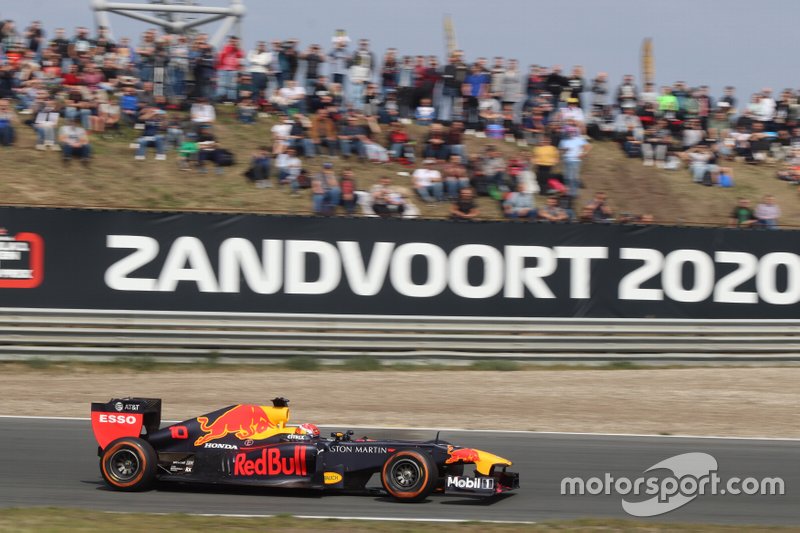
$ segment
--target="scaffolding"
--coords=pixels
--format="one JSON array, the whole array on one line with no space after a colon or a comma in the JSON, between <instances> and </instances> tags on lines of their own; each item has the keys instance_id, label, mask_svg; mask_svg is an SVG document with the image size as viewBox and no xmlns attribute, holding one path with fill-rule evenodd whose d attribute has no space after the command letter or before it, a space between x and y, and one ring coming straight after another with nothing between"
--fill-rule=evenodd
<instances>
[{"instance_id":1,"label":"scaffolding","mask_svg":"<svg viewBox=\"0 0 800 533\"><path fill-rule=\"evenodd\" d=\"M166 33L190 35L197 27L220 21L224 21L209 41L213 47L218 47L228 35L235 35L241 38L241 23L246 11L242 0L229 0L228 7L200 6L196 0L151 0L145 3L119 2L104 0L90 0L97 27L104 26L111 32L109 13L123 16L162 28Z\"/></svg>"}]
</instances>

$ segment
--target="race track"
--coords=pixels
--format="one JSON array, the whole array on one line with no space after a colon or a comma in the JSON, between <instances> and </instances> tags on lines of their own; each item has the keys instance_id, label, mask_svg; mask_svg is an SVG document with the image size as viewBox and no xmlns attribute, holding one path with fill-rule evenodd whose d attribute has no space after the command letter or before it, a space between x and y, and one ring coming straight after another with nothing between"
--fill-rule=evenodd
<instances>
[{"instance_id":1,"label":"race track","mask_svg":"<svg viewBox=\"0 0 800 533\"><path fill-rule=\"evenodd\" d=\"M605 472L634 479L651 466L674 455L690 452L705 452L717 458L720 477L782 477L785 483L785 496L706 495L652 520L706 523L800 525L800 441L638 437L527 433L443 432L441 438L463 445L483 449L512 459L521 477L522 488L512 495L490 502L437 495L420 504L399 504L378 495L323 495L305 492L221 489L217 488L165 487L146 493L121 493L107 490L100 477L96 448L88 420L0 418L0 507L55 506L130 512L242 514L249 515L291 514L307 516L532 521L594 517L632 518L623 511L619 495L561 496L561 481L564 476L603 477ZM400 438L428 439L434 436L430 431L360 430L355 434L379 437L390 435Z\"/></svg>"}]
</instances>

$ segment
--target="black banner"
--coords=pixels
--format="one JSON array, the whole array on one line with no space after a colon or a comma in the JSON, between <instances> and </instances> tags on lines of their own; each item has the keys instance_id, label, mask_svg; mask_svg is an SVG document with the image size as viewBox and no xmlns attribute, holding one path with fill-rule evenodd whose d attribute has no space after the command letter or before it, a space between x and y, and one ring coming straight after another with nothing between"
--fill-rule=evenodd
<instances>
[{"instance_id":1,"label":"black banner","mask_svg":"<svg viewBox=\"0 0 800 533\"><path fill-rule=\"evenodd\" d=\"M0 208L0 226L8 232L0 237L0 307L401 315L557 317L799 318L800 289L800 232L693 228L541 224L497 222L459 223L444 221L288 217L250 215Z\"/></svg>"}]
</instances>

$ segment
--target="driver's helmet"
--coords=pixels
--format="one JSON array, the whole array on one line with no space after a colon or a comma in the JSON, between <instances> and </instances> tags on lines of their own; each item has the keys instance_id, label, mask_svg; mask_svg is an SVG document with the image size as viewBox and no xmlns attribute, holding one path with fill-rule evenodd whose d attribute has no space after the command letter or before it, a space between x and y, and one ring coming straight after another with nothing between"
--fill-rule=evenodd
<instances>
[{"instance_id":1,"label":"driver's helmet","mask_svg":"<svg viewBox=\"0 0 800 533\"><path fill-rule=\"evenodd\" d=\"M296 427L295 434L307 435L311 437L320 437L320 432L317 426L313 424L305 423L307 424L302 424Z\"/></svg>"}]
</instances>

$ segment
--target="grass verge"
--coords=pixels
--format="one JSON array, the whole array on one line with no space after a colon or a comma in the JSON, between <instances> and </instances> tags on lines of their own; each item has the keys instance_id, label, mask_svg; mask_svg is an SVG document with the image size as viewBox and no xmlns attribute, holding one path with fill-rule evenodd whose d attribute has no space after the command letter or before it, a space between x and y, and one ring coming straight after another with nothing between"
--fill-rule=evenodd
<instances>
[{"instance_id":1,"label":"grass verge","mask_svg":"<svg viewBox=\"0 0 800 533\"><path fill-rule=\"evenodd\" d=\"M117 533L139 533L143 531L221 532L270 531L349 533L373 532L388 533L457 533L543 532L560 531L595 532L661 532L702 531L712 533L797 531L790 527L728 526L685 524L663 524L639 521L595 519L545 522L534 524L497 524L481 522L447 523L363 521L328 519L300 519L289 516L254 518L199 516L176 514L156 515L152 514L112 513L56 508L16 508L0 510L0 532L29 533L66 531L84 533L113 531Z\"/></svg>"}]
</instances>

